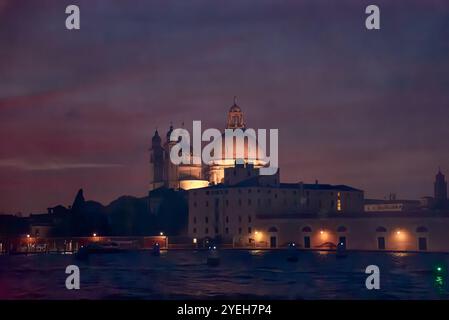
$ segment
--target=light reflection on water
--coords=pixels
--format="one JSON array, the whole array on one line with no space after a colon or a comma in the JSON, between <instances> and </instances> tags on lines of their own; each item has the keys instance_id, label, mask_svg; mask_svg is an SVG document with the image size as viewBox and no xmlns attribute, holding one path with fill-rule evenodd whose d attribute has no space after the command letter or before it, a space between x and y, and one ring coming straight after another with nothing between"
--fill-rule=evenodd
<instances>
[{"instance_id":1,"label":"light reflection on water","mask_svg":"<svg viewBox=\"0 0 449 320\"><path fill-rule=\"evenodd\" d=\"M297 263L287 262L288 251L241 250L220 252L221 262L218 267L211 267L206 264L207 253L202 251L177 251L161 252L161 256L155 257L149 252L132 252L120 254L100 255L93 255L86 261L78 261L75 256L59 255L0 256L0 299L7 299L210 299L219 298L242 299L248 298L275 299L448 299L447 272L438 274L434 272L435 266L440 265L446 270L449 262L449 254L403 254L374 252L370 253L350 252L346 259L336 259L334 252L299 252ZM65 285L65 267L71 264L79 265L81 272L81 290L66 290ZM379 266L381 273L381 290L366 290L365 285L365 268L372 264Z\"/></svg>"}]
</instances>

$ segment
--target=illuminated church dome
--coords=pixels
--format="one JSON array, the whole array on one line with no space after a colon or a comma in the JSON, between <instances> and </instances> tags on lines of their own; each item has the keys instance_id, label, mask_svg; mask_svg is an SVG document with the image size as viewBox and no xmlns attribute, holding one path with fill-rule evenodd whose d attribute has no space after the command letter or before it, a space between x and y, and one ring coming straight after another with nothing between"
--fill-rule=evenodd
<instances>
[{"instance_id":1,"label":"illuminated church dome","mask_svg":"<svg viewBox=\"0 0 449 320\"><path fill-rule=\"evenodd\" d=\"M236 163L252 163L256 169L262 167L267 163L261 159L266 155L263 149L259 146L256 138L257 132L254 132L255 135L250 138L245 137L243 140L232 137L232 146L226 144L225 132L222 135L222 154L221 159L212 160L209 164L209 181L214 184L222 183L224 178L224 168L234 167ZM234 103L230 108L228 113L226 129L241 129L247 137L251 132L247 131L243 112L236 102L234 97Z\"/></svg>"}]
</instances>

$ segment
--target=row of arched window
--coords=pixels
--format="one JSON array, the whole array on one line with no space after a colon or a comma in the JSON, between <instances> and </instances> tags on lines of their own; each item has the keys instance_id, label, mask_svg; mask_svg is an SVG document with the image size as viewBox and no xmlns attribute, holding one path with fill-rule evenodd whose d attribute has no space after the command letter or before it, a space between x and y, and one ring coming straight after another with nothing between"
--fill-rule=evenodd
<instances>
[{"instance_id":1,"label":"row of arched window","mask_svg":"<svg viewBox=\"0 0 449 320\"><path fill-rule=\"evenodd\" d=\"M423 226L420 226L416 228L416 232L419 233L423 233L428 232L428 229L427 228ZM312 232L312 228L308 226L304 226L301 231L305 233L309 233ZM387 228L383 227L384 226L380 226L376 228L376 232L387 232ZM347 228L344 226L340 226L337 228L337 232L347 232ZM279 230L275 227L270 227L268 230L268 232L276 232Z\"/></svg>"}]
</instances>

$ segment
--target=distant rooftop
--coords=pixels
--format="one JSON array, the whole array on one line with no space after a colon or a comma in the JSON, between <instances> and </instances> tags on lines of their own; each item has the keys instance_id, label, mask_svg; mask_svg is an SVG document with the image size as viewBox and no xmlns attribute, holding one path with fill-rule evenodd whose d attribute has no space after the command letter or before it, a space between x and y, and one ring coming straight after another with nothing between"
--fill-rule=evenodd
<instances>
[{"instance_id":1,"label":"distant rooftop","mask_svg":"<svg viewBox=\"0 0 449 320\"><path fill-rule=\"evenodd\" d=\"M318 184L318 183L313 184L299 183L281 183L277 185L264 185L259 183L259 178L264 176L258 176L248 179L236 184L232 185L219 184L206 187L201 189L218 189L229 188L252 187L276 187L282 189L300 189L301 187L307 190L325 190L348 191L357 191L362 192L362 190L358 189L345 185Z\"/></svg>"}]
</instances>

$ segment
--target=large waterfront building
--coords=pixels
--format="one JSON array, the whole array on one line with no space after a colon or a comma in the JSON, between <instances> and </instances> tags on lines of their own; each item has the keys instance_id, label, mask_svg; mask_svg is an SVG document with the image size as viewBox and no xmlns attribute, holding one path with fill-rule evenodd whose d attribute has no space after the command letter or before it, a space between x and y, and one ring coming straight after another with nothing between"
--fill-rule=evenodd
<instances>
[{"instance_id":1,"label":"large waterfront building","mask_svg":"<svg viewBox=\"0 0 449 320\"><path fill-rule=\"evenodd\" d=\"M224 172L224 183L203 188L189 191L189 236L202 239L219 237L224 242L242 245L256 243L260 229L260 217L269 217L281 219L301 215L309 217L324 217L330 214L357 213L363 211L363 191L344 185L315 184L295 183L279 183L279 173L269 176L261 176L252 164L238 164L231 168L226 168Z\"/></svg>"},{"instance_id":2,"label":"large waterfront building","mask_svg":"<svg viewBox=\"0 0 449 320\"><path fill-rule=\"evenodd\" d=\"M245 159L237 163L234 151L233 158L225 158L203 165L173 165L169 160L170 149L174 144L170 141L171 127L165 137L164 144L157 130L152 140L150 167L151 171L150 196L156 194L159 189L187 190L189 212L188 227L188 235L193 243L200 245L213 239L224 244L240 247L274 248L283 247L292 242L296 243L299 248L320 250L325 249L334 249L339 243L352 250L434 251L442 251L449 252L449 216L447 196L447 184L444 176L439 170L435 180L433 197L425 197L420 200L397 200L394 196L387 200L365 199L363 191L350 186L300 182L294 183L284 183L280 181L280 171L273 175L265 176L259 174L259 169L266 164L259 160L248 157L248 147L245 143ZM226 125L227 129L247 129L242 109L234 103L229 110ZM223 145L223 155L229 154ZM256 154L260 154L259 145Z\"/></svg>"},{"instance_id":3,"label":"large waterfront building","mask_svg":"<svg viewBox=\"0 0 449 320\"><path fill-rule=\"evenodd\" d=\"M343 243L348 249L357 250L428 251L449 251L449 212L431 210L425 207L420 210L364 211L364 191L345 185L339 185L295 183L279 183L279 174L271 176L260 176L251 165L238 165L225 170L225 182L221 184L189 191L189 236L198 243L208 240L214 239L226 244L239 247L273 248L284 247L293 241L299 248L320 250L325 249L334 249L338 243Z\"/></svg>"}]
</instances>

